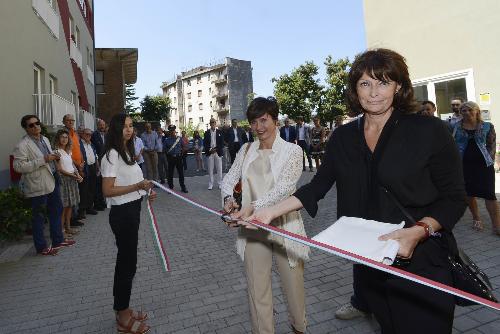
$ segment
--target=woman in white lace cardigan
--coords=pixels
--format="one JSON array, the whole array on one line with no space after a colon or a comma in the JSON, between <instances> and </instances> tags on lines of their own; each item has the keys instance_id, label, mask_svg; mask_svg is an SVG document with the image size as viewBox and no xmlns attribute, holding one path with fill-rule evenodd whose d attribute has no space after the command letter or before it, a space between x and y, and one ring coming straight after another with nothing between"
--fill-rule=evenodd
<instances>
[{"instance_id":1,"label":"woman in white lace cardigan","mask_svg":"<svg viewBox=\"0 0 500 334\"><path fill-rule=\"evenodd\" d=\"M302 174L302 151L300 147L282 140L278 133L277 123L279 110L276 101L272 98L259 97L253 100L247 109L247 117L253 132L259 138L255 142L246 144L240 149L232 166L222 183L222 195L225 212L231 212L239 207L232 196L234 187L241 178L242 184L242 209L232 214L233 219L244 219L260 208L271 206L290 196L296 189L296 184ZM276 236L240 221L241 227L239 231L236 245L238 253L244 261L247 279L249 300L253 332L263 334L274 333L273 302L271 279L272 255L274 254L288 306L291 325L295 333L303 333L306 327L304 281L303 277L304 261L308 259L309 248L293 241ZM291 232L306 236L300 212L295 211L274 219L273 225Z\"/></svg>"}]
</instances>

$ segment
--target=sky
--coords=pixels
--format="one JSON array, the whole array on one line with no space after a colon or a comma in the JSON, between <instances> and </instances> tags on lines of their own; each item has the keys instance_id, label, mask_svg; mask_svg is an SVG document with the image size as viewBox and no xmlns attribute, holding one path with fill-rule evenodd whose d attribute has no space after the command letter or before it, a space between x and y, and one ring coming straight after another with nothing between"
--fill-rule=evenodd
<instances>
[{"instance_id":1,"label":"sky","mask_svg":"<svg viewBox=\"0 0 500 334\"><path fill-rule=\"evenodd\" d=\"M329 54L335 58L352 57L366 48L362 0L310 0L306 1L292 0L255 0L251 1L235 0L141 0L95 0L94 7L96 48L138 48L138 77L135 85L136 95L141 99L146 95L161 94L161 82L170 81L182 71L229 57L252 61L254 90L257 95L266 96L273 95L272 78L288 73L306 61L311 61L320 66L321 80L324 76L324 60Z\"/></svg>"}]
</instances>

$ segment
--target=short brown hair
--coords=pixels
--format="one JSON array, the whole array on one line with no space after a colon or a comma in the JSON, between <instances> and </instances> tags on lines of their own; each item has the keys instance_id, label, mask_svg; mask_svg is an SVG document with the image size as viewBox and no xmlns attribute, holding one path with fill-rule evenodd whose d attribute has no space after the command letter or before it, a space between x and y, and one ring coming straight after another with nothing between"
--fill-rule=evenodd
<instances>
[{"instance_id":1,"label":"short brown hair","mask_svg":"<svg viewBox=\"0 0 500 334\"><path fill-rule=\"evenodd\" d=\"M362 76L365 73L374 79L382 81L393 81L402 86L394 96L393 107L403 113L412 113L416 111L417 104L414 98L414 94L406 63L405 58L396 52L388 49L380 48L365 51L356 57L354 62L351 67L348 77L347 98L347 102L352 114L357 115L365 112L360 104L356 89L358 81Z\"/></svg>"},{"instance_id":2,"label":"short brown hair","mask_svg":"<svg viewBox=\"0 0 500 334\"><path fill-rule=\"evenodd\" d=\"M267 113L271 116L274 121L278 120L279 110L279 105L274 97L263 98L265 97L258 97L253 99L249 106L248 106L246 115L249 122L251 122Z\"/></svg>"}]
</instances>

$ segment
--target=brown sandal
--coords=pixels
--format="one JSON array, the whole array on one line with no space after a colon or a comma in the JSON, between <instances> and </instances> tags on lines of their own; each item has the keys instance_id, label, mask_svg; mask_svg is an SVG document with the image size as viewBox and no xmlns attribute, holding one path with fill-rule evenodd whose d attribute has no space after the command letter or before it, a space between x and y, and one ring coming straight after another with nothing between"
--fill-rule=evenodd
<instances>
[{"instance_id":1,"label":"brown sandal","mask_svg":"<svg viewBox=\"0 0 500 334\"><path fill-rule=\"evenodd\" d=\"M117 317L116 321L117 327L117 333L124 334L145 334L149 332L150 328L149 326L144 323L133 318L129 318L128 324L126 326L119 322L118 317Z\"/></svg>"},{"instance_id":2,"label":"brown sandal","mask_svg":"<svg viewBox=\"0 0 500 334\"><path fill-rule=\"evenodd\" d=\"M482 231L483 229L483 225L481 221L482 220L473 220L473 224L472 228L478 231Z\"/></svg>"},{"instance_id":3,"label":"brown sandal","mask_svg":"<svg viewBox=\"0 0 500 334\"><path fill-rule=\"evenodd\" d=\"M135 311L131 309L130 312L130 317L134 319L142 322L148 319L148 317L147 313L143 312L141 311L143 310L138 311Z\"/></svg>"}]
</instances>

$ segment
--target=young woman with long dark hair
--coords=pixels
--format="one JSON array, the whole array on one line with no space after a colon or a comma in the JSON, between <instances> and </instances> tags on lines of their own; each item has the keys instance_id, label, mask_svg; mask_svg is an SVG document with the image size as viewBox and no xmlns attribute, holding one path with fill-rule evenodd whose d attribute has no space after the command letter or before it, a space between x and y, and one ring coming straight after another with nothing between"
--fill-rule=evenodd
<instances>
[{"instance_id":1,"label":"young woman with long dark hair","mask_svg":"<svg viewBox=\"0 0 500 334\"><path fill-rule=\"evenodd\" d=\"M140 219L141 202L142 198L152 186L151 181L144 179L141 169L134 158L133 125L132 119L127 114L116 114L111 120L105 143L105 153L101 159L101 171L103 178L102 190L110 208L109 222L116 239L116 243L118 250L116 261L113 290L114 302L114 309L116 313L117 329L119 333L142 334L146 333L151 329L144 322L147 318L146 314L140 311L136 312L129 308L129 304L133 279L136 271L137 257L138 234ZM149 195L149 200L153 200L157 195L153 192Z\"/></svg>"}]
</instances>

